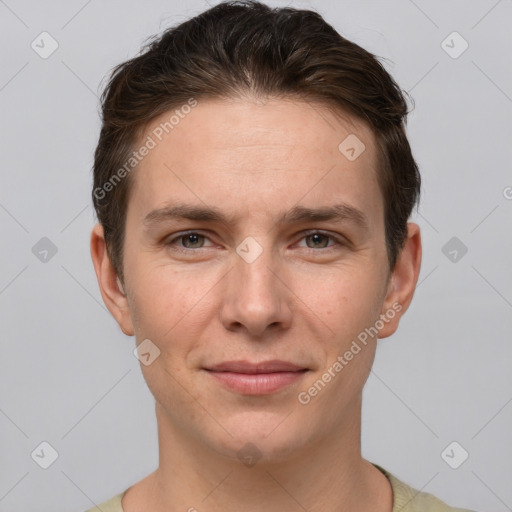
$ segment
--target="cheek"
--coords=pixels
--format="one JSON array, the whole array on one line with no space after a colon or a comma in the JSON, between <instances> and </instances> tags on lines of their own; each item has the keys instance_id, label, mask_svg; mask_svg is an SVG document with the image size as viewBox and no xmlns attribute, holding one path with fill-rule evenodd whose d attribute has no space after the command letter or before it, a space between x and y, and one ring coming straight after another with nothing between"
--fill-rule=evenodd
<instances>
[{"instance_id":1,"label":"cheek","mask_svg":"<svg viewBox=\"0 0 512 512\"><path fill-rule=\"evenodd\" d=\"M172 268L168 265L147 261L139 261L137 265L138 272L133 272L131 276L132 291L130 305L130 310L137 339L141 341L146 338L152 340L163 351L168 351L172 346L173 352L179 351L181 346L185 350L187 339L195 339L201 331L201 322L208 322L208 308L211 304L213 294L206 293L214 286L215 278L210 285L208 276L194 269Z\"/></svg>"},{"instance_id":2,"label":"cheek","mask_svg":"<svg viewBox=\"0 0 512 512\"><path fill-rule=\"evenodd\" d=\"M377 275L369 270L363 277L355 270L350 279L338 273L338 282L330 281L317 294L312 293L304 302L310 301L314 310L321 312L320 317L329 328L329 336L325 336L320 343L324 353L322 357L322 365L301 390L305 394L301 396L320 410L327 420L335 422L339 421L338 412L348 406L358 396L368 377L375 355L377 337L372 328L379 317L382 293Z\"/></svg>"},{"instance_id":3,"label":"cheek","mask_svg":"<svg viewBox=\"0 0 512 512\"><path fill-rule=\"evenodd\" d=\"M308 308L326 323L338 338L342 334L343 338L352 336L378 318L384 287L383 279L378 269L370 264L366 265L359 264L331 270L327 273L306 273L293 277L293 291L304 305L303 308L306 312Z\"/></svg>"}]
</instances>

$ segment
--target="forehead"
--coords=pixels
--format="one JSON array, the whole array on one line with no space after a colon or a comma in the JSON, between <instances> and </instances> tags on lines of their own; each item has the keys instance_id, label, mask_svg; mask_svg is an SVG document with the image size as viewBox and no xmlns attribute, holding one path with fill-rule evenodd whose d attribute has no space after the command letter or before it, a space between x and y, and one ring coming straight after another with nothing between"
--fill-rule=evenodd
<instances>
[{"instance_id":1,"label":"forehead","mask_svg":"<svg viewBox=\"0 0 512 512\"><path fill-rule=\"evenodd\" d=\"M129 210L135 201L139 215L175 201L215 206L221 208L232 217L235 209L256 215L272 215L283 210L284 206L330 204L345 202L362 210L376 219L382 216L382 200L377 180L377 154L375 137L370 128L360 120L339 110L334 111L323 104L300 100L271 98L264 100L235 98L231 99L200 100L192 107L177 107L153 120L146 128L140 142L152 147L138 164L132 176Z\"/></svg>"}]
</instances>

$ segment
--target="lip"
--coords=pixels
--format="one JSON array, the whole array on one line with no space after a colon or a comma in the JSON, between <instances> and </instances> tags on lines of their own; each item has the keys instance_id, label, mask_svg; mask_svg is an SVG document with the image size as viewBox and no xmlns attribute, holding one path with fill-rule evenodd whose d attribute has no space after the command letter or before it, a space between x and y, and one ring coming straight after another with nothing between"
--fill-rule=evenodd
<instances>
[{"instance_id":1,"label":"lip","mask_svg":"<svg viewBox=\"0 0 512 512\"><path fill-rule=\"evenodd\" d=\"M206 368L207 370L219 372L230 372L246 374L256 374L282 372L294 372L308 369L289 362L280 360L270 360L254 363L244 360L238 360L236 361L228 361Z\"/></svg>"},{"instance_id":2,"label":"lip","mask_svg":"<svg viewBox=\"0 0 512 512\"><path fill-rule=\"evenodd\" d=\"M209 374L225 387L240 394L247 395L262 395L274 393L296 382L301 379L308 369L289 362L278 360L270 360L257 363L252 363L248 361L229 361L221 363L205 369Z\"/></svg>"}]
</instances>

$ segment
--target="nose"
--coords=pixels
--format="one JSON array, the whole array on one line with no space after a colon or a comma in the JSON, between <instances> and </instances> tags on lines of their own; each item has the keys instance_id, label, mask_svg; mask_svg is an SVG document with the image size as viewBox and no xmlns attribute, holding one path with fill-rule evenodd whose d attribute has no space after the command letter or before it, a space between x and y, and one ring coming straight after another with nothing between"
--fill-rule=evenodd
<instances>
[{"instance_id":1,"label":"nose","mask_svg":"<svg viewBox=\"0 0 512 512\"><path fill-rule=\"evenodd\" d=\"M268 333L287 328L291 325L293 294L289 280L279 263L273 260L273 255L269 249L264 249L254 261L234 254L233 268L226 276L226 281L223 302L220 313L222 323L227 330L234 331L244 331L252 337L262 338Z\"/></svg>"}]
</instances>

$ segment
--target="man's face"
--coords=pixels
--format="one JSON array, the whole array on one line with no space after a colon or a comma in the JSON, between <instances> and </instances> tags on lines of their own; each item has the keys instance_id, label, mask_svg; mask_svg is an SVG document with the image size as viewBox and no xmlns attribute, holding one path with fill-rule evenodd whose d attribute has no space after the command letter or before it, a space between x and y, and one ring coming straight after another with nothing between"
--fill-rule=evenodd
<instances>
[{"instance_id":1,"label":"man's face","mask_svg":"<svg viewBox=\"0 0 512 512\"><path fill-rule=\"evenodd\" d=\"M271 99L263 103L255 100L201 101L159 142L151 132L173 114L165 114L153 122L146 132L158 143L134 170L128 209L123 263L129 311L121 322L126 333L133 329L139 344L148 338L161 352L151 365L141 365L145 379L170 430L191 437L219 453L233 457L249 441L264 455L277 457L338 434L343 426L350 430L358 421L361 392L374 358L376 337L369 337L365 346L333 373L333 364L349 350L360 333L373 326L390 305L386 300L390 278L385 244L383 199L378 186L375 139L368 127L350 117L345 122L319 105L299 101ZM306 370L267 378L232 375L231 387L220 374L207 370L222 363L239 360L254 364L272 360L286 361ZM172 216L171 208L181 205L218 211L226 217L226 223L214 219L192 220ZM328 209L337 205L343 215L330 219L292 218L295 209ZM349 147L340 152L339 144L354 133L366 148L354 161ZM307 392L331 367L331 379L315 391ZM397 319L386 324L384 335L389 335L396 327Z\"/></svg>"}]
</instances>

